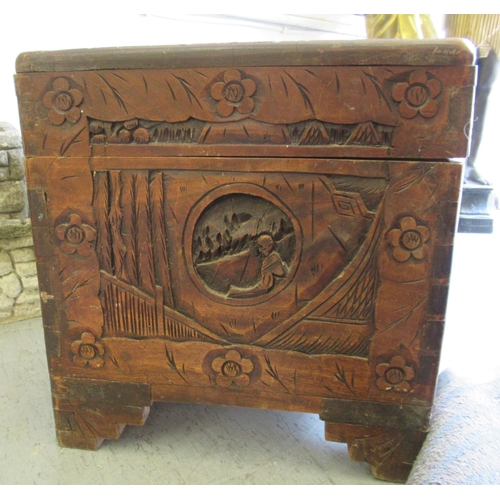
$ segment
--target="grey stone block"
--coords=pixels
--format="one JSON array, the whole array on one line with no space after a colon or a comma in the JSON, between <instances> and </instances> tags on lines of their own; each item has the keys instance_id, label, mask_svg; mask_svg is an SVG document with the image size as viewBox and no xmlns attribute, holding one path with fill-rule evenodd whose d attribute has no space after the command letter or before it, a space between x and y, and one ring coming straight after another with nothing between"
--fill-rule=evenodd
<instances>
[{"instance_id":1,"label":"grey stone block","mask_svg":"<svg viewBox=\"0 0 500 500\"><path fill-rule=\"evenodd\" d=\"M13 299L17 298L20 294L22 290L22 286L20 281L18 277L15 273L11 273L7 275L0 277L0 295L4 295L9 298ZM34 278L26 278L30 280Z\"/></svg>"},{"instance_id":2,"label":"grey stone block","mask_svg":"<svg viewBox=\"0 0 500 500\"><path fill-rule=\"evenodd\" d=\"M8 167L9 163L8 151L0 151L0 167Z\"/></svg>"},{"instance_id":3,"label":"grey stone block","mask_svg":"<svg viewBox=\"0 0 500 500\"><path fill-rule=\"evenodd\" d=\"M6 122L0 122L0 150L13 149L22 148L22 142L20 134L12 125Z\"/></svg>"},{"instance_id":4,"label":"grey stone block","mask_svg":"<svg viewBox=\"0 0 500 500\"><path fill-rule=\"evenodd\" d=\"M22 278L22 282L24 289L28 290L29 289L33 290L38 289L39 284L38 283L38 279L37 275L33 275L35 276L23 277Z\"/></svg>"},{"instance_id":5,"label":"grey stone block","mask_svg":"<svg viewBox=\"0 0 500 500\"><path fill-rule=\"evenodd\" d=\"M34 248L18 248L11 251L11 256L14 263L25 263L34 261L35 259Z\"/></svg>"},{"instance_id":6,"label":"grey stone block","mask_svg":"<svg viewBox=\"0 0 500 500\"><path fill-rule=\"evenodd\" d=\"M8 152L9 162L9 166L10 178L14 180L22 180L25 176L24 160L23 153L21 149L16 150L11 150Z\"/></svg>"},{"instance_id":7,"label":"grey stone block","mask_svg":"<svg viewBox=\"0 0 500 500\"><path fill-rule=\"evenodd\" d=\"M41 306L39 302L34 304L15 304L13 310L13 314L17 321L24 319L35 317L41 315Z\"/></svg>"},{"instance_id":8,"label":"grey stone block","mask_svg":"<svg viewBox=\"0 0 500 500\"><path fill-rule=\"evenodd\" d=\"M11 298L1 293L0 298L0 314L3 313L9 313L8 315L12 314L12 310L14 305L14 299ZM3 316L0 315L0 317L5 317Z\"/></svg>"},{"instance_id":9,"label":"grey stone block","mask_svg":"<svg viewBox=\"0 0 500 500\"><path fill-rule=\"evenodd\" d=\"M24 223L19 220L13 219L9 220L4 220L0 221L0 246L3 246L3 242L1 242L1 239L19 238L31 235L31 224L28 222Z\"/></svg>"},{"instance_id":10,"label":"grey stone block","mask_svg":"<svg viewBox=\"0 0 500 500\"><path fill-rule=\"evenodd\" d=\"M3 250L0 250L0 276L3 276L9 274L14 271L14 269L12 265L11 259L7 252Z\"/></svg>"},{"instance_id":11,"label":"grey stone block","mask_svg":"<svg viewBox=\"0 0 500 500\"><path fill-rule=\"evenodd\" d=\"M0 249L3 249L9 251L16 249L21 249L29 247L33 247L33 239L31 235L31 224L27 224L24 226L29 234L30 235L24 236L4 239L0 239Z\"/></svg>"},{"instance_id":12,"label":"grey stone block","mask_svg":"<svg viewBox=\"0 0 500 500\"><path fill-rule=\"evenodd\" d=\"M16 306L19 305L24 305L28 304L35 305L39 305L40 303L40 298L38 290L24 290L17 298L15 302Z\"/></svg>"},{"instance_id":13,"label":"grey stone block","mask_svg":"<svg viewBox=\"0 0 500 500\"><path fill-rule=\"evenodd\" d=\"M22 210L26 203L26 199L23 187L20 181L6 181L1 183L0 184L0 212L6 213L13 212L18 212Z\"/></svg>"},{"instance_id":14,"label":"grey stone block","mask_svg":"<svg viewBox=\"0 0 500 500\"><path fill-rule=\"evenodd\" d=\"M32 262L20 262L15 264L15 269L16 271L22 279L31 277L32 276L36 276L37 272L36 264L33 260Z\"/></svg>"},{"instance_id":15,"label":"grey stone block","mask_svg":"<svg viewBox=\"0 0 500 500\"><path fill-rule=\"evenodd\" d=\"M9 180L10 176L9 168L7 167L0 166L0 182L2 182L8 180ZM0 154L2 153L0 150Z\"/></svg>"},{"instance_id":16,"label":"grey stone block","mask_svg":"<svg viewBox=\"0 0 500 500\"><path fill-rule=\"evenodd\" d=\"M41 307L40 298L38 290L34 290L30 291L24 290L19 296L16 300L13 309L13 314L18 320L24 318L33 317L41 315Z\"/></svg>"}]
</instances>

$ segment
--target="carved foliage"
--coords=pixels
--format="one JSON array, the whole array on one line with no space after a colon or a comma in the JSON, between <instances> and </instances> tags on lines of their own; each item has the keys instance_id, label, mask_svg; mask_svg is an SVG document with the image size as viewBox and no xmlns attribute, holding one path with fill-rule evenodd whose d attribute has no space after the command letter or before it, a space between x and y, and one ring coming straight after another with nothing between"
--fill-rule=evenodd
<instances>
[{"instance_id":1,"label":"carved foliage","mask_svg":"<svg viewBox=\"0 0 500 500\"><path fill-rule=\"evenodd\" d=\"M363 68L346 66L341 68L247 68L233 69L219 68L125 71L84 71L59 77L46 83L36 99L43 100L44 118L56 125L77 123L83 114L89 118L88 125L70 140L72 150L61 144L61 131L50 130L41 138L38 146L46 152L58 149L65 155L78 154L87 150L87 131L91 145L144 145L148 144L247 145L303 146L323 148L358 150L362 148L378 148L377 156L386 156L393 147L407 157L426 156L420 141L405 139L403 147L401 134L422 126L421 119L428 121L438 114L438 119L427 125L437 132L443 126L448 110L449 97L445 89L463 84L448 82L441 69L420 69L398 73L398 68ZM455 136L450 129L445 141L450 144Z\"/></svg>"},{"instance_id":2,"label":"carved foliage","mask_svg":"<svg viewBox=\"0 0 500 500\"><path fill-rule=\"evenodd\" d=\"M138 288L149 295L154 296L156 280L153 263L152 237L151 233L152 223L149 178L148 172L141 171L119 172L114 171L109 173L97 173L94 178L94 209L99 230L97 249L101 269Z\"/></svg>"}]
</instances>

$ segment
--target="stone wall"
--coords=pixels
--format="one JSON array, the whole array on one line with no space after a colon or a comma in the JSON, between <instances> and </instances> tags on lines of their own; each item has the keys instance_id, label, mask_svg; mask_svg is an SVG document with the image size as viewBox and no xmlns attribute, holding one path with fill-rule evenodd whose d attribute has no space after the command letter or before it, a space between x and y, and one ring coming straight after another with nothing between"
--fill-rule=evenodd
<instances>
[{"instance_id":1,"label":"stone wall","mask_svg":"<svg viewBox=\"0 0 500 500\"><path fill-rule=\"evenodd\" d=\"M31 224L29 220L24 165L21 138L19 132L7 123L0 122L0 324L40 316L41 312L38 283L32 237Z\"/></svg>"}]
</instances>

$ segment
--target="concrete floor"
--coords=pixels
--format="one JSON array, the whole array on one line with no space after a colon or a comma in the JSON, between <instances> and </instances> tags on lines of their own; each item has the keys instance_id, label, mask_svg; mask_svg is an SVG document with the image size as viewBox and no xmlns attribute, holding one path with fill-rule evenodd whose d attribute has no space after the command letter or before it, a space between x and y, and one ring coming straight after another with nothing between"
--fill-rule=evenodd
<instances>
[{"instance_id":1,"label":"concrete floor","mask_svg":"<svg viewBox=\"0 0 500 500\"><path fill-rule=\"evenodd\" d=\"M155 403L144 427L127 427L118 441L106 441L98 452L60 448L56 443L41 318L0 326L0 484L163 484L309 484L376 485L389 484L373 479L368 464L351 462L348 457L346 445L326 442L324 438L324 425L316 415L224 407L180 404ZM498 319L498 284L500 280L500 229L491 235L457 234L441 369L451 368L457 374L479 379L487 378L490 369L498 365L500 342Z\"/></svg>"}]
</instances>

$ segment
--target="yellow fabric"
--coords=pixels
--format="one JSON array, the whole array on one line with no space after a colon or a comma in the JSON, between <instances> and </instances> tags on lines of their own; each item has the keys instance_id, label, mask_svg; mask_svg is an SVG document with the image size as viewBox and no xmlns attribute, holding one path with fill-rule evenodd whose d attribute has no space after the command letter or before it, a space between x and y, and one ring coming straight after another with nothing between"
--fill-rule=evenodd
<instances>
[{"instance_id":1,"label":"yellow fabric","mask_svg":"<svg viewBox=\"0 0 500 500\"><path fill-rule=\"evenodd\" d=\"M479 57L486 57L492 48L496 55L500 57L500 14L447 14L445 18L445 28L447 37L458 37L470 39L479 50Z\"/></svg>"},{"instance_id":2,"label":"yellow fabric","mask_svg":"<svg viewBox=\"0 0 500 500\"><path fill-rule=\"evenodd\" d=\"M479 57L486 57L491 49L500 57L500 14L446 14L445 19L446 38L469 38L478 49ZM366 14L365 19L367 38L409 39L437 38L437 34L429 14Z\"/></svg>"},{"instance_id":3,"label":"yellow fabric","mask_svg":"<svg viewBox=\"0 0 500 500\"><path fill-rule=\"evenodd\" d=\"M437 38L437 34L429 14L366 14L365 19L367 34L368 38L414 39L423 38Z\"/></svg>"}]
</instances>

